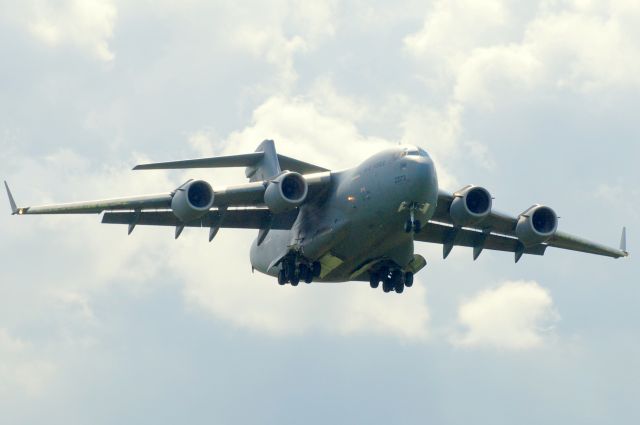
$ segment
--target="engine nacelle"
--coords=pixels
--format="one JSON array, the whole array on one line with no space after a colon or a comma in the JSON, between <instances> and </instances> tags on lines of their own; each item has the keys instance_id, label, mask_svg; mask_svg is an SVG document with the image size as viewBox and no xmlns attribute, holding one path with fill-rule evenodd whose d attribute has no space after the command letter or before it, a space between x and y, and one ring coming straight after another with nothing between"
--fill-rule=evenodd
<instances>
[{"instance_id":1,"label":"engine nacelle","mask_svg":"<svg viewBox=\"0 0 640 425\"><path fill-rule=\"evenodd\" d=\"M202 180L196 180L187 183L176 190L171 202L171 207L175 216L183 222L188 222L199 218L203 216L209 211L213 204L214 200L214 192L210 184Z\"/></svg>"},{"instance_id":2,"label":"engine nacelle","mask_svg":"<svg viewBox=\"0 0 640 425\"><path fill-rule=\"evenodd\" d=\"M450 207L450 215L454 224L462 226L473 225L479 223L490 214L492 206L492 198L490 193L483 187L471 186L467 186L454 194L454 198Z\"/></svg>"},{"instance_id":3,"label":"engine nacelle","mask_svg":"<svg viewBox=\"0 0 640 425\"><path fill-rule=\"evenodd\" d=\"M264 194L264 201L271 212L278 213L288 211L297 207L305 201L308 193L308 186L306 181L303 176L298 173L286 171L273 180L269 182Z\"/></svg>"},{"instance_id":4,"label":"engine nacelle","mask_svg":"<svg viewBox=\"0 0 640 425\"><path fill-rule=\"evenodd\" d=\"M551 208L540 205L535 205L530 208L521 214L518 220L515 231L516 235L525 246L529 246L545 242L553 236L557 230L558 220L556 213Z\"/></svg>"}]
</instances>

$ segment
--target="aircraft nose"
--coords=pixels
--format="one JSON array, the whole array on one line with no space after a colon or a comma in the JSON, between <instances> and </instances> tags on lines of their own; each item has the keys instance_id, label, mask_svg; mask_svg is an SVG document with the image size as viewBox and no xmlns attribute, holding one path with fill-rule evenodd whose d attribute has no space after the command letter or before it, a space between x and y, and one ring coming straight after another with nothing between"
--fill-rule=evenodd
<instances>
[{"instance_id":1,"label":"aircraft nose","mask_svg":"<svg viewBox=\"0 0 640 425\"><path fill-rule=\"evenodd\" d=\"M411 163L411 166L414 170L414 177L413 191L417 196L421 198L420 201L426 202L434 204L437 199L438 191L438 181L434 163L429 157L421 156L408 159Z\"/></svg>"}]
</instances>

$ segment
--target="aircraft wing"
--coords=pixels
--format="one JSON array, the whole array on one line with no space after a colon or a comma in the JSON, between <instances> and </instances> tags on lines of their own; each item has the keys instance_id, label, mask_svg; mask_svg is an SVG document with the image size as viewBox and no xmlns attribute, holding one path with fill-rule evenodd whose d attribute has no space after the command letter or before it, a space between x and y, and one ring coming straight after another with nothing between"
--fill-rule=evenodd
<instances>
[{"instance_id":1,"label":"aircraft wing","mask_svg":"<svg viewBox=\"0 0 640 425\"><path fill-rule=\"evenodd\" d=\"M105 199L88 201L35 206L18 207L6 181L5 186L12 210L12 214L17 215L44 214L97 214L107 211L129 210L134 211L170 209L173 196L182 186L171 192L157 194ZM263 207L266 182L255 182L243 184L213 188L214 200L213 206L222 209L242 207ZM305 175L309 190L308 200L326 188L331 178L329 172Z\"/></svg>"},{"instance_id":2,"label":"aircraft wing","mask_svg":"<svg viewBox=\"0 0 640 425\"><path fill-rule=\"evenodd\" d=\"M129 234L138 225L175 226L177 237L184 227L211 227L210 240L219 228L272 229L290 229L298 214L297 210L274 214L264 204L264 195L268 182L256 182L217 188L213 189L213 203L210 209L197 219L183 222L172 211L172 199L181 188L192 181L188 181L174 191L166 193L118 198L38 206L18 207L6 182L5 186L13 215L49 214L95 214L104 213L102 223L129 224ZM327 187L331 179L330 172L304 176L309 188L308 200L318 195Z\"/></svg>"},{"instance_id":3,"label":"aircraft wing","mask_svg":"<svg viewBox=\"0 0 640 425\"><path fill-rule=\"evenodd\" d=\"M448 255L454 246L461 246L472 247L475 260L484 249L514 252L516 263L523 254L543 255L548 247L553 247L617 258L629 256L626 250L626 232L624 228L619 249L613 248L584 239L562 232L557 232L545 242L527 246L522 243L516 235L516 227L519 217L493 211L484 219L474 226L456 226L450 214L450 207L455 195L442 191L439 194L436 210L431 220L423 227L422 231L414 236L415 240L442 244L444 257Z\"/></svg>"}]
</instances>

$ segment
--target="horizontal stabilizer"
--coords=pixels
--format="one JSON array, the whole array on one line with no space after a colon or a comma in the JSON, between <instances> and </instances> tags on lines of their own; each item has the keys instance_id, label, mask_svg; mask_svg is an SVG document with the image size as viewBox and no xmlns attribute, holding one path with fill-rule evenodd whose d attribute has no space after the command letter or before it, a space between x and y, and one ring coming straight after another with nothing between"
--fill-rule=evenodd
<instances>
[{"instance_id":1,"label":"horizontal stabilizer","mask_svg":"<svg viewBox=\"0 0 640 425\"><path fill-rule=\"evenodd\" d=\"M253 153L206 158L156 163L144 164L135 166L133 170L173 169L200 168L212 168L235 167L251 166L256 164L263 158L264 152L255 152Z\"/></svg>"},{"instance_id":2,"label":"horizontal stabilizer","mask_svg":"<svg viewBox=\"0 0 640 425\"><path fill-rule=\"evenodd\" d=\"M278 154L278 159L282 170L286 170L293 171L297 172L301 174L309 174L313 173L326 172L331 170L319 166L298 160L293 158Z\"/></svg>"},{"instance_id":3,"label":"horizontal stabilizer","mask_svg":"<svg viewBox=\"0 0 640 425\"><path fill-rule=\"evenodd\" d=\"M185 160L143 164L135 166L132 170L148 170L171 169L204 168L243 167L249 167L257 165L262 159L265 153L261 151L253 153L225 156ZM277 155L281 170L297 171L302 174L307 174L330 171L328 169L312 164L282 155Z\"/></svg>"}]
</instances>

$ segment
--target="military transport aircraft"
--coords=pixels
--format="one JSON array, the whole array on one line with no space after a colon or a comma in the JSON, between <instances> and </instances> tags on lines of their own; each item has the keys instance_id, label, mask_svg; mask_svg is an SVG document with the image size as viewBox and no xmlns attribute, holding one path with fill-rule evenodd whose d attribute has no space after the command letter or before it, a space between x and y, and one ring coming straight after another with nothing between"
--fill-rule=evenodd
<instances>
[{"instance_id":1,"label":"military transport aircraft","mask_svg":"<svg viewBox=\"0 0 640 425\"><path fill-rule=\"evenodd\" d=\"M133 170L244 167L249 183L217 188L202 180L190 180L168 193L33 207L17 207L6 181L6 188L13 215L44 214L104 213L102 223L127 224L129 235L139 225L173 226L177 239L185 227L208 227L210 242L221 228L258 229L258 235L251 247L250 258L252 269L276 277L280 285L317 282L368 281L373 289L381 283L384 291L401 293L413 284L413 276L426 265L425 259L414 252L414 241L442 244L444 258L458 245L472 248L474 261L484 249L514 252L516 263L524 254L543 255L549 246L617 258L627 256L624 227L619 249L611 248L557 231L558 217L550 207L535 204L516 216L492 211L492 195L483 187L468 185L453 193L440 190L434 164L425 150L415 146L397 146L377 153L354 168L333 171L276 153L274 141L265 139L253 153L139 165Z\"/></svg>"}]
</instances>

